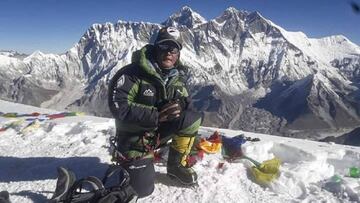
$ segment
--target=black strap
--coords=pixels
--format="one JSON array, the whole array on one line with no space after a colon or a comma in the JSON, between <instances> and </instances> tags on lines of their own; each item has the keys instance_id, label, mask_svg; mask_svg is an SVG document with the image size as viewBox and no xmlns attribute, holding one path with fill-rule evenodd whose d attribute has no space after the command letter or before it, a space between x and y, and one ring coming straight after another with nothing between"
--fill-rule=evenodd
<instances>
[{"instance_id":1,"label":"black strap","mask_svg":"<svg viewBox=\"0 0 360 203\"><path fill-rule=\"evenodd\" d=\"M91 192L92 191L102 191L105 189L103 184L102 183L97 177L93 176L88 176L88 177L75 181L75 182L67 193L65 202L71 202L71 201L75 195L80 194L83 188L84 184L87 184L91 186L92 188ZM94 195L96 195L95 193Z\"/></svg>"},{"instance_id":2,"label":"black strap","mask_svg":"<svg viewBox=\"0 0 360 203\"><path fill-rule=\"evenodd\" d=\"M259 138L245 137L246 141L255 142L260 141L260 139Z\"/></svg>"},{"instance_id":3,"label":"black strap","mask_svg":"<svg viewBox=\"0 0 360 203\"><path fill-rule=\"evenodd\" d=\"M108 179L109 178L115 174L117 172L122 173L123 175L123 180L119 180L119 182L118 186L122 187L123 186L129 185L130 177L129 173L122 167L119 165L110 165L105 174L102 180L102 184L105 185Z\"/></svg>"},{"instance_id":4,"label":"black strap","mask_svg":"<svg viewBox=\"0 0 360 203\"><path fill-rule=\"evenodd\" d=\"M110 144L113 148L112 157L112 161L116 162L117 165L120 165L124 163L125 162L129 161L126 156L125 156L118 150L118 146L117 137L115 136L111 136L110 139Z\"/></svg>"}]
</instances>

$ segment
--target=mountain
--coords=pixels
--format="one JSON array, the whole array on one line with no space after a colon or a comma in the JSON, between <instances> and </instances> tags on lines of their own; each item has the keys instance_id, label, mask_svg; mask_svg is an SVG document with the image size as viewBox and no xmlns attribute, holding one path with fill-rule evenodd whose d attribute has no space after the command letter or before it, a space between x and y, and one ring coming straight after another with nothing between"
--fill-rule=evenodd
<instances>
[{"instance_id":1,"label":"mountain","mask_svg":"<svg viewBox=\"0 0 360 203\"><path fill-rule=\"evenodd\" d=\"M168 25L176 26L180 29L184 48L181 53L181 61L190 68L188 80L189 87L194 103L194 107L205 112L204 125L282 135L315 139L320 131L338 130L345 128L354 128L360 124L360 47L341 35L316 39L307 37L303 32L289 32L265 18L260 13L244 11L231 7L227 9L219 16L208 21L189 7L183 7L180 11L176 12L161 24L140 22L124 22L97 24L92 25L81 38L77 44L64 54L59 55L36 52L23 59L0 55L0 98L7 100L49 108L85 111L93 115L110 116L108 108L104 103L107 98L107 84L116 71L131 61L132 52L140 48L149 42L153 42L157 31L161 26Z\"/></svg>"},{"instance_id":2,"label":"mountain","mask_svg":"<svg viewBox=\"0 0 360 203\"><path fill-rule=\"evenodd\" d=\"M205 153L203 159L199 160L193 168L198 173L198 186L190 188L185 187L166 175L166 155L159 161L154 163L155 169L155 189L152 195L138 200L139 203L148 202L170 203L175 202L253 202L268 203L275 202L279 203L296 202L338 202L347 203L360 201L360 183L358 178L349 177L349 168L355 166L360 160L360 147L349 146L320 142L224 129L201 127L199 133L204 138L209 137L215 130L228 138L241 134L248 137L261 139L256 142L248 141L240 146L244 154L260 162L276 157L281 160L280 175L269 184L261 185L253 178L251 171L252 164L246 160L229 161L224 159L220 151L213 154ZM28 121L24 121L22 125L0 132L0 152L1 156L0 185L1 190L7 190L10 194L10 200L15 203L33 203L48 202L56 188L56 169L60 166L65 167L73 171L78 179L93 176L101 179L111 161L111 147L109 141L110 136L115 135L115 124L113 119L83 115L40 121L38 127L25 131L24 126L28 125ZM15 112L19 114L28 114L33 112L53 114L57 111L8 102L0 100L0 112ZM16 119L27 119L30 117L12 118L7 118L0 116L0 128ZM332 179L335 174L342 181L336 182Z\"/></svg>"},{"instance_id":3,"label":"mountain","mask_svg":"<svg viewBox=\"0 0 360 203\"><path fill-rule=\"evenodd\" d=\"M170 16L166 21L162 23L162 25L167 26L171 26L178 27L179 25L183 25L190 29L200 25L206 23L206 20L199 14L193 11L190 7L186 6L185 6L178 12Z\"/></svg>"},{"instance_id":4,"label":"mountain","mask_svg":"<svg viewBox=\"0 0 360 203\"><path fill-rule=\"evenodd\" d=\"M0 50L0 55L4 56L8 56L21 59L25 58L27 55L22 53L19 53L15 51L10 51Z\"/></svg>"},{"instance_id":5,"label":"mountain","mask_svg":"<svg viewBox=\"0 0 360 203\"><path fill-rule=\"evenodd\" d=\"M334 136L328 136L323 139L319 140L325 142L334 142L334 143L347 145L360 146L360 127L356 128L350 132L344 134L336 137Z\"/></svg>"}]
</instances>

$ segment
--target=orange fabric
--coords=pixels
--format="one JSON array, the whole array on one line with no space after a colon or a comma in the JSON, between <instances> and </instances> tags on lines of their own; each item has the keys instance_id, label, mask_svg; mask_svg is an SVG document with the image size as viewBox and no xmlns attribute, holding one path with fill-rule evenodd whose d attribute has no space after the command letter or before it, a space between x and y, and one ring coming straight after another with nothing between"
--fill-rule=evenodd
<instances>
[{"instance_id":1,"label":"orange fabric","mask_svg":"<svg viewBox=\"0 0 360 203\"><path fill-rule=\"evenodd\" d=\"M213 143L207 140L203 139L202 139L198 145L198 147L208 153L216 153L220 151L222 144L223 143L219 143L217 142Z\"/></svg>"},{"instance_id":2,"label":"orange fabric","mask_svg":"<svg viewBox=\"0 0 360 203\"><path fill-rule=\"evenodd\" d=\"M202 138L196 147L206 152L207 153L216 153L220 151L222 146L222 138L219 132L217 131L215 131L211 136L205 139L206 138Z\"/></svg>"}]
</instances>

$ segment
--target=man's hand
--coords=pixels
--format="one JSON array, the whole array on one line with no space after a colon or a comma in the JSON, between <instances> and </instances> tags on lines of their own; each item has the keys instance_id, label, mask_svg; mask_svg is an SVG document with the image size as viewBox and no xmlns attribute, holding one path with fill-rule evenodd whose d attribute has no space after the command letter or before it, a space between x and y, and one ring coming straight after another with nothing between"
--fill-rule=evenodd
<instances>
[{"instance_id":1,"label":"man's hand","mask_svg":"<svg viewBox=\"0 0 360 203\"><path fill-rule=\"evenodd\" d=\"M159 122L165 122L174 120L180 117L181 111L182 113L182 109L181 105L178 100L174 100L176 101L171 101L160 108L159 113Z\"/></svg>"}]
</instances>

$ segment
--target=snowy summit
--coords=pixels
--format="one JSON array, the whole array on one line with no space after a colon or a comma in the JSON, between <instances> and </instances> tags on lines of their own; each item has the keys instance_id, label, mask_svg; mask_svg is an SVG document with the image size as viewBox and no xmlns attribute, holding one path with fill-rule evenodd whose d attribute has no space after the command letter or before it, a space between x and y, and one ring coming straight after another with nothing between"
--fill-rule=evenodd
<instances>
[{"instance_id":1,"label":"snowy summit","mask_svg":"<svg viewBox=\"0 0 360 203\"><path fill-rule=\"evenodd\" d=\"M172 15L164 22L162 24L166 26L172 26L177 27L182 25L188 27L189 29L194 28L199 25L203 24L207 22L202 16L194 11L189 7L188 6L184 6L180 11Z\"/></svg>"}]
</instances>

